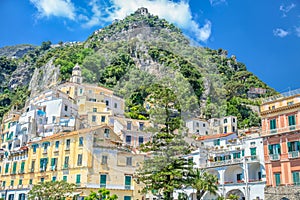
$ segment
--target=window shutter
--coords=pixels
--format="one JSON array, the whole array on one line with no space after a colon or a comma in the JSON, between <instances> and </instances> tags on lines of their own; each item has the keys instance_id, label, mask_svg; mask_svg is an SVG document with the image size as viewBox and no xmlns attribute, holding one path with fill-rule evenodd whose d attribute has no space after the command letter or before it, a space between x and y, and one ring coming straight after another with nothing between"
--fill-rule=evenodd
<instances>
[{"instance_id":1,"label":"window shutter","mask_svg":"<svg viewBox=\"0 0 300 200\"><path fill-rule=\"evenodd\" d=\"M131 176L125 176L125 186L131 186Z\"/></svg>"},{"instance_id":2,"label":"window shutter","mask_svg":"<svg viewBox=\"0 0 300 200\"><path fill-rule=\"evenodd\" d=\"M292 150L291 146L291 142L288 142L287 144L288 148L288 152L291 152Z\"/></svg>"},{"instance_id":3,"label":"window shutter","mask_svg":"<svg viewBox=\"0 0 300 200\"><path fill-rule=\"evenodd\" d=\"M269 153L269 155L272 155L273 153L273 145L268 145Z\"/></svg>"}]
</instances>

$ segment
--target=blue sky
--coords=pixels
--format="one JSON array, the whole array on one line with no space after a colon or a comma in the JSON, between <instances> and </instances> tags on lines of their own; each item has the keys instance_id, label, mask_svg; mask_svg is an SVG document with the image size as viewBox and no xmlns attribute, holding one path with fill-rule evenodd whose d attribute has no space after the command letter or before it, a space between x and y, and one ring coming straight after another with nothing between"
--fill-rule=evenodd
<instances>
[{"instance_id":1,"label":"blue sky","mask_svg":"<svg viewBox=\"0 0 300 200\"><path fill-rule=\"evenodd\" d=\"M1 28L0 35L0 47L10 45L29 43L39 45L44 41L50 40L53 44L62 41L84 41L93 31L111 23L112 19L120 19L142 6L146 7L153 13L174 23L183 29L185 33L204 46L216 49L220 48L228 50L229 55L235 55L238 61L245 63L248 69L272 87L281 93L290 89L300 88L300 1L296 0L198 0L181 1L153 0L52 0L1 0L0 5L0 24Z\"/></svg>"}]
</instances>

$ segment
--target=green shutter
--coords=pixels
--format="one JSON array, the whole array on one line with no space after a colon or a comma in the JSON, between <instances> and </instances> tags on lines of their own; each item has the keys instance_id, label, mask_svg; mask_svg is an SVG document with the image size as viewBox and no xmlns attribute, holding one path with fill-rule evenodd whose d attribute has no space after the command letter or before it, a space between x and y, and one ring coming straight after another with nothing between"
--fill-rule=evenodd
<instances>
[{"instance_id":1,"label":"green shutter","mask_svg":"<svg viewBox=\"0 0 300 200\"><path fill-rule=\"evenodd\" d=\"M295 150L300 151L300 141L295 142L297 143L297 149Z\"/></svg>"},{"instance_id":2,"label":"green shutter","mask_svg":"<svg viewBox=\"0 0 300 200\"><path fill-rule=\"evenodd\" d=\"M242 150L242 156L244 156L244 150Z\"/></svg>"},{"instance_id":3,"label":"green shutter","mask_svg":"<svg viewBox=\"0 0 300 200\"><path fill-rule=\"evenodd\" d=\"M276 119L272 119L271 121L270 119L270 129L276 129Z\"/></svg>"},{"instance_id":4,"label":"green shutter","mask_svg":"<svg viewBox=\"0 0 300 200\"><path fill-rule=\"evenodd\" d=\"M292 147L291 142L288 142L287 144L288 148L288 152L291 152L292 151Z\"/></svg>"},{"instance_id":5,"label":"green shutter","mask_svg":"<svg viewBox=\"0 0 300 200\"><path fill-rule=\"evenodd\" d=\"M125 176L125 186L131 186L131 176Z\"/></svg>"},{"instance_id":6,"label":"green shutter","mask_svg":"<svg viewBox=\"0 0 300 200\"><path fill-rule=\"evenodd\" d=\"M272 155L273 153L273 145L268 145L269 153L269 155Z\"/></svg>"},{"instance_id":7,"label":"green shutter","mask_svg":"<svg viewBox=\"0 0 300 200\"><path fill-rule=\"evenodd\" d=\"M5 169L5 173L8 173L9 169L9 163L6 163Z\"/></svg>"},{"instance_id":8,"label":"green shutter","mask_svg":"<svg viewBox=\"0 0 300 200\"><path fill-rule=\"evenodd\" d=\"M278 150L278 154L281 155L281 148L280 144L278 144L276 145Z\"/></svg>"},{"instance_id":9,"label":"green shutter","mask_svg":"<svg viewBox=\"0 0 300 200\"><path fill-rule=\"evenodd\" d=\"M79 184L81 181L81 176L82 175L78 174L76 176L76 184Z\"/></svg>"},{"instance_id":10,"label":"green shutter","mask_svg":"<svg viewBox=\"0 0 300 200\"><path fill-rule=\"evenodd\" d=\"M25 162L24 160L21 164L21 170L20 170L22 174L24 172Z\"/></svg>"},{"instance_id":11,"label":"green shutter","mask_svg":"<svg viewBox=\"0 0 300 200\"><path fill-rule=\"evenodd\" d=\"M276 186L279 186L281 183L280 177L280 173L276 173L275 176L275 180Z\"/></svg>"},{"instance_id":12,"label":"green shutter","mask_svg":"<svg viewBox=\"0 0 300 200\"><path fill-rule=\"evenodd\" d=\"M63 181L66 181L67 183L67 176L65 176L67 175L63 176Z\"/></svg>"},{"instance_id":13,"label":"green shutter","mask_svg":"<svg viewBox=\"0 0 300 200\"><path fill-rule=\"evenodd\" d=\"M124 196L124 200L131 200L131 196Z\"/></svg>"},{"instance_id":14,"label":"green shutter","mask_svg":"<svg viewBox=\"0 0 300 200\"><path fill-rule=\"evenodd\" d=\"M300 183L300 181L299 172L292 172L293 177L293 181L294 185L299 185Z\"/></svg>"},{"instance_id":15,"label":"green shutter","mask_svg":"<svg viewBox=\"0 0 300 200\"><path fill-rule=\"evenodd\" d=\"M256 154L256 148L250 148L250 150L251 156L257 155Z\"/></svg>"},{"instance_id":16,"label":"green shutter","mask_svg":"<svg viewBox=\"0 0 300 200\"><path fill-rule=\"evenodd\" d=\"M14 162L13 165L13 172L11 173L16 174L17 162Z\"/></svg>"},{"instance_id":17,"label":"green shutter","mask_svg":"<svg viewBox=\"0 0 300 200\"><path fill-rule=\"evenodd\" d=\"M55 158L51 158L51 166L55 166Z\"/></svg>"},{"instance_id":18,"label":"green shutter","mask_svg":"<svg viewBox=\"0 0 300 200\"><path fill-rule=\"evenodd\" d=\"M101 174L100 177L100 187L102 187L106 186L107 175L105 174Z\"/></svg>"},{"instance_id":19,"label":"green shutter","mask_svg":"<svg viewBox=\"0 0 300 200\"><path fill-rule=\"evenodd\" d=\"M293 115L289 116L288 115L288 120L289 126L292 126L296 124L295 121L295 116Z\"/></svg>"},{"instance_id":20,"label":"green shutter","mask_svg":"<svg viewBox=\"0 0 300 200\"><path fill-rule=\"evenodd\" d=\"M237 153L233 153L233 159L236 159L237 157Z\"/></svg>"}]
</instances>

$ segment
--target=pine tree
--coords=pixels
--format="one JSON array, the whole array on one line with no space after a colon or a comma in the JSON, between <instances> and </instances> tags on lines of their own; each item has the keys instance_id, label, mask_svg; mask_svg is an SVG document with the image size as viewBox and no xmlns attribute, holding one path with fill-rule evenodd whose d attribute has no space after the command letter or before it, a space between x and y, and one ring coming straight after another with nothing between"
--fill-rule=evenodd
<instances>
[{"instance_id":1,"label":"pine tree","mask_svg":"<svg viewBox=\"0 0 300 200\"><path fill-rule=\"evenodd\" d=\"M173 199L172 197L174 190L184 188L187 184L187 176L192 169L193 165L192 161L189 161L183 157L189 153L190 153L190 147L183 139L184 130L183 126L183 122L181 118L181 107L178 99L170 85L163 84L163 85L156 84L153 88L148 100L153 105L150 111L150 118L155 127L151 130L153 133L153 138L151 142L149 142L142 146L142 150L150 153L151 156L144 161L142 168L137 171L137 180L145 185L143 192L150 192L155 193L156 191L160 194L162 193L164 199L168 200Z\"/></svg>"}]
</instances>

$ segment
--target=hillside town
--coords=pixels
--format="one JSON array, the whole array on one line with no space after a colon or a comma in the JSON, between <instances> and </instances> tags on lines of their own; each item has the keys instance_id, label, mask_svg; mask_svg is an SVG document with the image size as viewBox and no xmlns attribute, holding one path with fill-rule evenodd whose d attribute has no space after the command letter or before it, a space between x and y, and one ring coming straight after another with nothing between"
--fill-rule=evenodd
<instances>
[{"instance_id":1,"label":"hillside town","mask_svg":"<svg viewBox=\"0 0 300 200\"><path fill-rule=\"evenodd\" d=\"M47 90L27 100L26 105L22 110L12 109L4 116L1 127L0 154L0 198L7 200L25 200L32 186L40 182L57 181L64 181L76 184L76 190L70 196L74 199L82 200L93 190L105 188L117 195L119 199L130 200L149 200L160 199L155 193L141 194L143 185L135 181L134 173L150 155L139 150L140 145L152 140L152 133L147 129L153 125L149 120L137 120L124 117L125 101L111 90L103 87L83 83L80 66L76 65L73 69L70 81L62 84L55 88ZM221 196L227 198L231 195L235 195L240 199L250 200L255 199L300 199L300 194L297 187L300 183L300 153L299 128L300 120L299 116L300 91L294 91L264 100L260 108L262 126L239 130L237 116L230 116L208 119L192 118L185 121L189 143L195 149L184 158L194 161L194 168L204 169L218 178L217 184L218 188L215 195L207 191L201 199L216 199ZM192 187L184 190L190 199L196 199L196 192ZM174 191L174 199L178 199L178 194L183 191Z\"/></svg>"}]
</instances>

